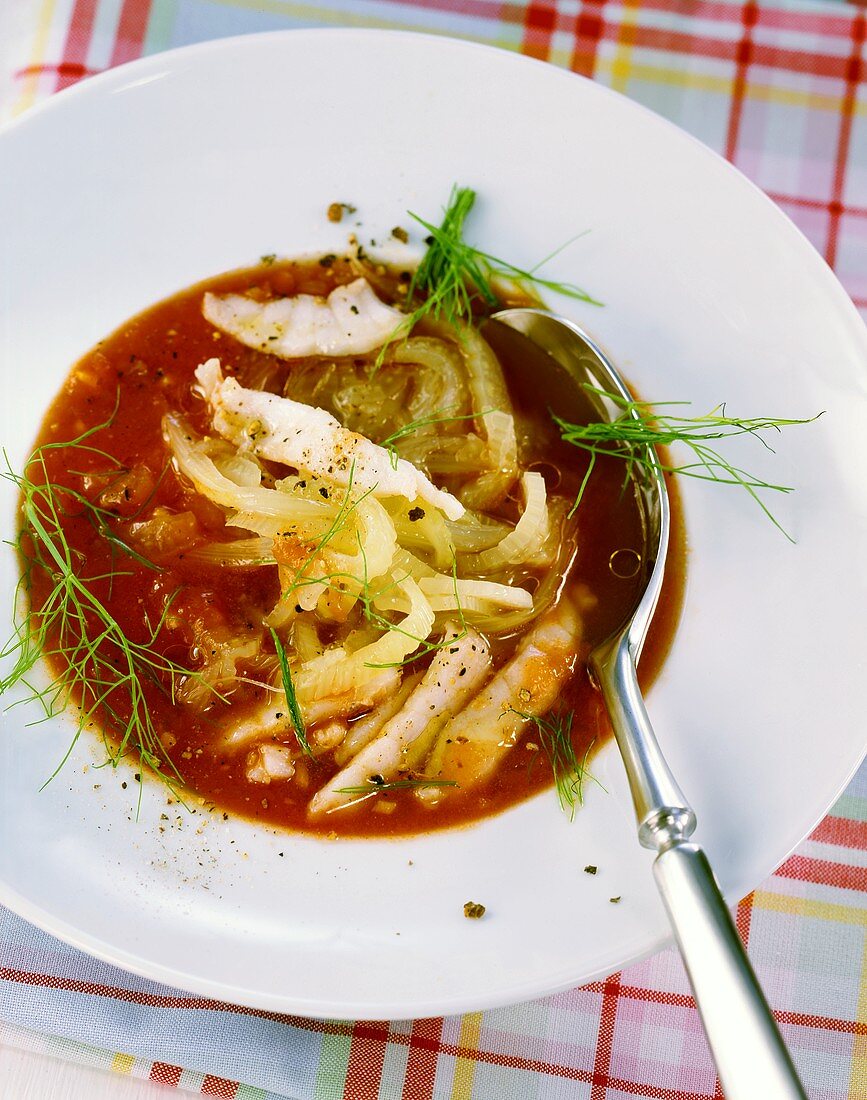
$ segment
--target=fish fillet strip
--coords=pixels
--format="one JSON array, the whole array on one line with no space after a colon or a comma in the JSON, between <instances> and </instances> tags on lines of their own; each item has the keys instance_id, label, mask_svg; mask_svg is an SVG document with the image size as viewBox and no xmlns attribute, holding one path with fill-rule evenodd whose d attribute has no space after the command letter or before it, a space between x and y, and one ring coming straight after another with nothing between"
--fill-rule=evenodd
<instances>
[{"instance_id":1,"label":"fish fillet strip","mask_svg":"<svg viewBox=\"0 0 867 1100\"><path fill-rule=\"evenodd\" d=\"M309 812L313 816L332 811L357 799L359 795L340 790L349 787L364 787L375 774L387 781L398 773L404 758L404 750L423 734L430 723L453 715L478 688L490 672L491 660L488 646L479 634L470 629L461 635L454 627L449 627L445 643L438 651L421 682L411 694L397 714L387 721L378 737L359 752L311 801Z\"/></svg>"},{"instance_id":2,"label":"fish fillet strip","mask_svg":"<svg viewBox=\"0 0 867 1100\"><path fill-rule=\"evenodd\" d=\"M500 669L464 709L443 728L430 758L439 764L430 770L433 775L456 783L465 789L475 785L492 773L504 753L513 746L529 717L541 717L550 710L571 675L574 661L581 637L581 621L570 601L563 599L552 611L548 612L524 638L513 657ZM438 802L449 791L449 787L420 790L417 795L428 803Z\"/></svg>"},{"instance_id":3,"label":"fish fillet strip","mask_svg":"<svg viewBox=\"0 0 867 1100\"><path fill-rule=\"evenodd\" d=\"M440 510L452 521L464 514L464 506L449 493L436 488L422 472L406 460L393 461L391 453L366 438L345 428L327 411L266 392L243 388L234 378L224 378L219 359L213 357L197 368L196 375L201 391L211 407L214 430L238 447L265 459L282 463L342 486L370 492L376 497L402 497L409 501L420 500Z\"/></svg>"},{"instance_id":4,"label":"fish fillet strip","mask_svg":"<svg viewBox=\"0 0 867 1100\"><path fill-rule=\"evenodd\" d=\"M217 295L206 292L203 302L203 314L213 325L248 346L284 358L326 355L340 356L365 354L381 346L405 319L405 315L380 300L365 279L360 278L347 285L338 287L325 298L304 294L262 302L239 294Z\"/></svg>"},{"instance_id":5,"label":"fish fillet strip","mask_svg":"<svg viewBox=\"0 0 867 1100\"><path fill-rule=\"evenodd\" d=\"M370 708L391 697L399 690L401 675L398 669L386 669L380 671L365 684L363 688L313 701L301 707L305 726L311 726L331 719L349 717ZM238 750L255 742L281 741L294 735L285 697L282 692L278 692L278 702L268 701L245 720L226 729L221 742L230 751Z\"/></svg>"}]
</instances>

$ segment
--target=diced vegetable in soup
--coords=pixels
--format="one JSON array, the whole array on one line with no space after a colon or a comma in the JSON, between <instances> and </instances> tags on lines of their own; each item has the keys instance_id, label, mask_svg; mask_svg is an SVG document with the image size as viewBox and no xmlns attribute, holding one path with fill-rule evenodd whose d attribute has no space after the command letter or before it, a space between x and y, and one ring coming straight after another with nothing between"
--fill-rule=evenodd
<instances>
[{"instance_id":1,"label":"diced vegetable in soup","mask_svg":"<svg viewBox=\"0 0 867 1100\"><path fill-rule=\"evenodd\" d=\"M643 585L642 569L614 569L611 560L641 562L643 521L633 492L623 490L623 463L601 457L573 516L587 458L563 442L550 414L546 380L497 354L486 336L483 314L454 324L428 316L406 325L408 274L352 259L276 263L216 277L154 306L105 339L74 368L42 427L40 461L28 474L57 506L53 521L80 580L76 616L46 621L45 650L56 672L78 666L77 701L96 716L116 750L144 749L143 759L166 779L185 785L223 810L294 829L347 835L408 833L476 820L510 806L566 777L578 792L590 751L609 736L603 709L584 666L589 648L621 623ZM652 676L668 643L677 609L679 576L668 587L642 670ZM49 609L56 595L56 566L30 544L33 609Z\"/></svg>"}]
</instances>

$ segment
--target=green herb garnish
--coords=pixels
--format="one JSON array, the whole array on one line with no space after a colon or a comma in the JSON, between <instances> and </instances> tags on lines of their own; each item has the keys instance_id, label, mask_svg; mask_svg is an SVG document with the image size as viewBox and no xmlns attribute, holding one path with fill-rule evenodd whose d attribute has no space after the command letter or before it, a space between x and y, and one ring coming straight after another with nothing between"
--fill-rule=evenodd
<instances>
[{"instance_id":1,"label":"green herb garnish","mask_svg":"<svg viewBox=\"0 0 867 1100\"><path fill-rule=\"evenodd\" d=\"M286 702L291 722L299 745L303 752L312 759L316 759L309 743L303 718L297 698L285 650L275 630L271 626L270 631L278 659Z\"/></svg>"},{"instance_id":2,"label":"green herb garnish","mask_svg":"<svg viewBox=\"0 0 867 1100\"><path fill-rule=\"evenodd\" d=\"M345 787L337 789L337 793L371 796L396 790L415 789L424 789L438 787L455 787L459 785L454 781L423 777L386 781L380 776L376 775L370 777L367 783L363 785Z\"/></svg>"},{"instance_id":3,"label":"green herb garnish","mask_svg":"<svg viewBox=\"0 0 867 1100\"><path fill-rule=\"evenodd\" d=\"M571 712L555 711L542 718L511 708L513 712L536 726L542 748L550 764L561 809L569 813L571 821L574 817L576 807L584 804L584 782L589 779L601 786L589 770L587 765L593 742L589 745L579 762L571 736L572 723L575 717Z\"/></svg>"},{"instance_id":4,"label":"green herb garnish","mask_svg":"<svg viewBox=\"0 0 867 1100\"><path fill-rule=\"evenodd\" d=\"M101 583L110 584L121 572L87 576L87 560L68 543L62 522L71 507L87 518L117 551L150 568L156 568L107 527L111 513L77 490L52 484L46 457L53 451L93 455L117 465L113 457L86 442L93 435L111 425L117 406L110 418L69 441L42 445L31 454L21 475L14 472L5 454L6 468L0 474L20 492L22 523L12 544L24 566L14 594L13 632L0 651L0 659L15 659L12 669L0 682L0 694L21 686L29 692L20 702L39 702L46 720L64 712L73 701L79 701L76 733L62 759L47 781L54 777L69 757L82 731L102 719L117 741L103 737L108 763L116 767L130 750L173 790L184 781L166 752L144 686L155 685L174 703L178 687L187 678L196 678L217 694L199 673L165 656L157 646L173 599L168 600L160 618L143 641L131 641L96 591ZM42 657L59 659L60 670L45 687L30 678ZM48 594L39 608L32 606L34 571L38 571L48 580Z\"/></svg>"},{"instance_id":5,"label":"green herb garnish","mask_svg":"<svg viewBox=\"0 0 867 1100\"><path fill-rule=\"evenodd\" d=\"M626 398L585 383L584 390L609 400L622 410L615 420L585 424L572 424L551 413L563 440L589 453L590 462L569 515L574 513L580 504L599 455L612 455L626 462L625 485L637 469L650 473L657 467L664 473L674 473L719 484L737 485L745 489L771 521L790 541L794 541L777 520L759 494L761 490L788 494L793 487L770 483L729 462L711 443L721 439L746 435L754 436L767 450L774 451L762 433L779 432L783 427L813 423L822 413L808 419L790 419L765 417L746 419L727 416L724 403L702 416L688 417L664 411L673 408L687 406L689 402L653 403ZM694 461L678 464L665 463L653 448L675 443L685 444L694 454Z\"/></svg>"},{"instance_id":6,"label":"green herb garnish","mask_svg":"<svg viewBox=\"0 0 867 1100\"><path fill-rule=\"evenodd\" d=\"M407 299L411 311L391 335L377 357L376 367L381 366L387 349L394 340L409 332L419 320L428 315L455 324L472 319L474 299L478 299L490 309L501 303L494 285L499 281L515 283L529 290L542 289L565 295L592 305L602 305L586 291L574 284L546 278L538 274L540 268L576 239L572 238L529 270L522 269L469 244L463 238L464 224L476 200L476 193L472 188L453 186L441 223L437 226L411 211L406 212L427 231L427 250L409 285Z\"/></svg>"},{"instance_id":7,"label":"green herb garnish","mask_svg":"<svg viewBox=\"0 0 867 1100\"><path fill-rule=\"evenodd\" d=\"M454 185L441 224L437 227L409 210L409 215L429 232L429 247L410 284L409 296L410 300L417 294L425 294L425 300L415 313L423 316L430 312L453 323L459 320L471 318L474 293L488 306L497 306L500 300L493 284L498 280L510 281L563 294L590 304L601 305L589 293L574 284L548 279L537 274L540 267L560 251L564 245L530 270L524 270L468 244L463 238L464 223L475 202L476 191Z\"/></svg>"}]
</instances>

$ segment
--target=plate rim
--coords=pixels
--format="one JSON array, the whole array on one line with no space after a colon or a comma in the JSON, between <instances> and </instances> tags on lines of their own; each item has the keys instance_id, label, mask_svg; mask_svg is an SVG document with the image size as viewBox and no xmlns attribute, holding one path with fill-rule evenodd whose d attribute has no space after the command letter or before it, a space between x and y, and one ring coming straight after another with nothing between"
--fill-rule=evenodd
<instances>
[{"instance_id":1,"label":"plate rim","mask_svg":"<svg viewBox=\"0 0 867 1100\"><path fill-rule=\"evenodd\" d=\"M77 99L103 95L102 89L128 85L130 80L162 68L183 67L188 57L232 51L239 47L255 49L257 41L301 38L423 40L427 48L505 55L511 64L544 68L553 79L579 81L595 94L629 104L630 110L673 132L725 168L740 187L746 185L798 245L815 274L821 277L823 293L834 303L840 323L846 322L867 360L867 330L853 302L829 266L792 220L753 182L725 158L684 129L640 103L600 83L552 63L527 56L515 50L446 35L378 28L321 27L257 32L198 42L142 57L104 71L52 95L0 126L0 150L7 137L55 110L66 111ZM186 973L122 949L82 931L28 899L0 879L0 903L14 913L71 946L133 974L199 995L265 1012L290 1013L310 1019L368 1020L400 1017L405 1010L396 1002L334 1006L337 1012L325 1011L320 1001L315 1011L309 1000L289 996L274 996ZM591 982L612 972L607 966L577 979L564 978L556 983L530 982L469 1000L460 994L455 1002L441 994L411 1008L416 1019L495 1008L555 993ZM838 783L832 798L814 820L790 842L781 857L775 858L762 877L768 877L814 829L849 784L867 755L866 744ZM671 933L658 937L647 948L618 963L617 967L635 964L673 943ZM731 906L753 887L740 883L726 893Z\"/></svg>"}]
</instances>

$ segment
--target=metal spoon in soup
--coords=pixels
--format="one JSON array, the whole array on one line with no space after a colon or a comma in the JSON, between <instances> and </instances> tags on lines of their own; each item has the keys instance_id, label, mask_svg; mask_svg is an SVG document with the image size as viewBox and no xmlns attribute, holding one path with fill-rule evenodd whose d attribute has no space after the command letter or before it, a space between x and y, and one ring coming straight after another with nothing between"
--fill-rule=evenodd
<instances>
[{"instance_id":1,"label":"metal spoon in soup","mask_svg":"<svg viewBox=\"0 0 867 1100\"><path fill-rule=\"evenodd\" d=\"M643 448L642 460L633 464L633 484L643 516L645 585L634 608L618 630L592 650L589 663L601 691L628 776L642 845L657 852L653 872L688 973L727 1100L806 1100L806 1096L737 933L709 863L701 847L690 841L697 817L679 787L659 747L640 692L636 668L661 591L669 539L670 505L664 478L653 448ZM596 344L574 323L539 309L517 308L500 311L486 324L485 335L496 351L544 381L563 400L565 414L573 417L576 409L608 421L624 412L606 393L626 401L635 400L620 375Z\"/></svg>"}]
</instances>

